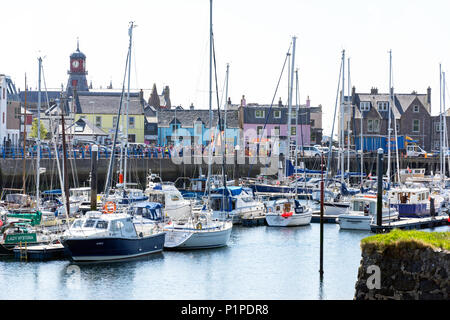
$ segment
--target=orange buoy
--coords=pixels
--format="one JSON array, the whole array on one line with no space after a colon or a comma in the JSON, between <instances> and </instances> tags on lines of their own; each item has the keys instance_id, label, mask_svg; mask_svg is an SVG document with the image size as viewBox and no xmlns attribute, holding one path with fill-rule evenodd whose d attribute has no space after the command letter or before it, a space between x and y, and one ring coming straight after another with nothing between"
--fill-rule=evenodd
<instances>
[{"instance_id":1,"label":"orange buoy","mask_svg":"<svg viewBox=\"0 0 450 320\"><path fill-rule=\"evenodd\" d=\"M119 183L123 183L124 179L123 175L121 172L119 175Z\"/></svg>"}]
</instances>

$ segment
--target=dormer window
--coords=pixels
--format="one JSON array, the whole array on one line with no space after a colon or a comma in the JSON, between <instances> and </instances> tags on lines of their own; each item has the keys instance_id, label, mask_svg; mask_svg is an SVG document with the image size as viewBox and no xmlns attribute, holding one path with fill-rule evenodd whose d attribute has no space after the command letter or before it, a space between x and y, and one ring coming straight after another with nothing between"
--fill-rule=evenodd
<instances>
[{"instance_id":1,"label":"dormer window","mask_svg":"<svg viewBox=\"0 0 450 320\"><path fill-rule=\"evenodd\" d=\"M281 118L281 111L279 110L274 110L274 118L278 118L277 119Z\"/></svg>"},{"instance_id":2,"label":"dormer window","mask_svg":"<svg viewBox=\"0 0 450 320\"><path fill-rule=\"evenodd\" d=\"M419 111L419 106L418 105L414 105L413 108L413 112L418 113Z\"/></svg>"},{"instance_id":3,"label":"dormer window","mask_svg":"<svg viewBox=\"0 0 450 320\"><path fill-rule=\"evenodd\" d=\"M255 117L258 118L264 118L265 116L265 111L263 110L255 110Z\"/></svg>"},{"instance_id":4,"label":"dormer window","mask_svg":"<svg viewBox=\"0 0 450 320\"><path fill-rule=\"evenodd\" d=\"M360 111L370 111L370 102L364 101L362 102L360 102Z\"/></svg>"},{"instance_id":5,"label":"dormer window","mask_svg":"<svg viewBox=\"0 0 450 320\"><path fill-rule=\"evenodd\" d=\"M377 102L378 111L388 111L389 106L389 102Z\"/></svg>"}]
</instances>

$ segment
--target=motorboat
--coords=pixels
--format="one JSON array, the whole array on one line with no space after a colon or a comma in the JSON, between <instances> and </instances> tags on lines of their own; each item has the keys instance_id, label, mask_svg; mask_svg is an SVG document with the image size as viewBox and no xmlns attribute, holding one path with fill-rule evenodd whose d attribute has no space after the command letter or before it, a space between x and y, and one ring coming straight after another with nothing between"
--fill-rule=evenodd
<instances>
[{"instance_id":1,"label":"motorboat","mask_svg":"<svg viewBox=\"0 0 450 320\"><path fill-rule=\"evenodd\" d=\"M220 219L231 218L234 224L241 223L242 219L249 219L253 217L260 217L264 215L264 205L261 201L255 200L251 189L246 187L234 186L225 187L227 188L222 187L211 190L210 195L209 206L213 212L212 214L213 218Z\"/></svg>"},{"instance_id":2,"label":"motorboat","mask_svg":"<svg viewBox=\"0 0 450 320\"><path fill-rule=\"evenodd\" d=\"M360 230L371 230L371 224L376 224L377 214L377 195L367 195L361 194L353 197L350 202L350 206L346 214L342 214L336 219L341 229ZM399 213L396 209L389 206L386 197L383 201L382 216L382 224L388 224L397 221L399 217Z\"/></svg>"},{"instance_id":3,"label":"motorboat","mask_svg":"<svg viewBox=\"0 0 450 320\"><path fill-rule=\"evenodd\" d=\"M78 262L107 261L121 260L139 257L162 251L165 239L165 232L159 229L157 225L142 225L140 229L136 228L131 215L124 213L107 214L97 211L88 211L83 217L76 219L70 227L61 238L62 243L66 249L71 259Z\"/></svg>"},{"instance_id":4,"label":"motorboat","mask_svg":"<svg viewBox=\"0 0 450 320\"><path fill-rule=\"evenodd\" d=\"M413 183L414 184L409 184L398 187L392 188L387 191L388 199L392 208L395 208L398 212L400 217L408 217L412 218L425 217L430 215L429 206L429 202L430 192L429 188ZM435 203L436 207L440 205L440 203Z\"/></svg>"}]
</instances>

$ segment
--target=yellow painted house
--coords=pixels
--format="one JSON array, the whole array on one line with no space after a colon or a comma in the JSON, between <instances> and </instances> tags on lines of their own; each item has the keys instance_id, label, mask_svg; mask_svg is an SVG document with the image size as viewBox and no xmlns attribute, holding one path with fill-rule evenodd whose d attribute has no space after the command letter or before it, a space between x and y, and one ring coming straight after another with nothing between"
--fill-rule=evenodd
<instances>
[{"instance_id":1,"label":"yellow painted house","mask_svg":"<svg viewBox=\"0 0 450 320\"><path fill-rule=\"evenodd\" d=\"M81 118L87 119L97 127L108 133L112 142L114 137L115 125L117 119L121 98L121 92L74 92L75 121ZM128 107L128 138L129 142L144 143L144 111L145 99L144 101L142 91L130 93L130 99ZM127 125L126 117L127 111L127 96L125 92L122 102L122 110L119 123L119 131L122 127L123 134L126 135Z\"/></svg>"}]
</instances>

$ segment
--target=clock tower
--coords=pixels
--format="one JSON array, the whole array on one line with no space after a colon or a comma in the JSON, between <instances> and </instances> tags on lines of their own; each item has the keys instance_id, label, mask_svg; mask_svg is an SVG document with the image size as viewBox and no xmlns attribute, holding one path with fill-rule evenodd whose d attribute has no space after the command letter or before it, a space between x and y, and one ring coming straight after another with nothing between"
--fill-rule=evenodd
<instances>
[{"instance_id":1,"label":"clock tower","mask_svg":"<svg viewBox=\"0 0 450 320\"><path fill-rule=\"evenodd\" d=\"M79 49L79 43L77 39L77 48L75 52L70 55L70 68L68 72L69 76L67 87L67 92L69 95L73 95L73 91L75 88L79 91L90 91L88 86L86 77L87 73L86 68L86 57Z\"/></svg>"}]
</instances>

